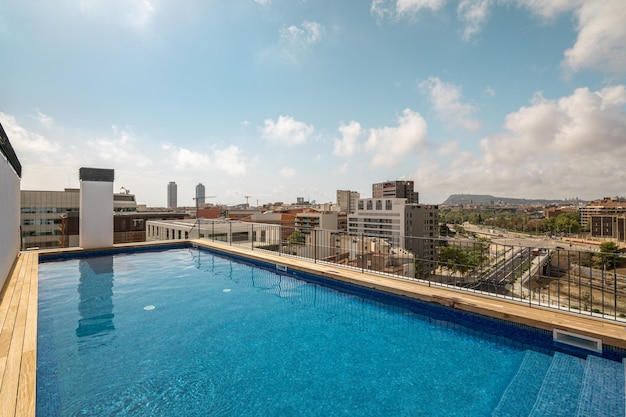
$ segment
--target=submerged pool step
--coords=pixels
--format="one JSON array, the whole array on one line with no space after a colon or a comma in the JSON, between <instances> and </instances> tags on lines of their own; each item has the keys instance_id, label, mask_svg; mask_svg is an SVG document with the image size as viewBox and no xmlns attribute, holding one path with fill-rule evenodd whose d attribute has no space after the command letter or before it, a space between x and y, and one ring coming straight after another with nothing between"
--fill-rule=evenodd
<instances>
[{"instance_id":1,"label":"submerged pool step","mask_svg":"<svg viewBox=\"0 0 626 417\"><path fill-rule=\"evenodd\" d=\"M526 401L529 398L536 398L541 386L544 377L551 364L552 357L528 349L516 374L504 392L496 408L492 414L492 417L528 417L534 403Z\"/></svg>"},{"instance_id":2,"label":"submerged pool step","mask_svg":"<svg viewBox=\"0 0 626 417\"><path fill-rule=\"evenodd\" d=\"M586 361L580 358L556 352L554 355L552 362L544 379L536 400L529 417L570 417L575 416L577 412L579 395L582 387L583 376L585 371Z\"/></svg>"},{"instance_id":3,"label":"submerged pool step","mask_svg":"<svg viewBox=\"0 0 626 417\"><path fill-rule=\"evenodd\" d=\"M625 409L624 364L594 356L588 356L587 358L582 387L579 399L577 417L602 417L625 416Z\"/></svg>"}]
</instances>

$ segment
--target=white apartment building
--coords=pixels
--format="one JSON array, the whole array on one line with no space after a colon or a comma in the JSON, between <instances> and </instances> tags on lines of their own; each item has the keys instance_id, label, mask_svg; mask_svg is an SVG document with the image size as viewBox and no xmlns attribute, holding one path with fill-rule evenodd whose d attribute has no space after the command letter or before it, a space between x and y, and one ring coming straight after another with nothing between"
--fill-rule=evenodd
<instances>
[{"instance_id":1,"label":"white apartment building","mask_svg":"<svg viewBox=\"0 0 626 417\"><path fill-rule=\"evenodd\" d=\"M221 220L196 222L196 220L149 220L146 224L146 241L181 240L200 238L246 245L255 247L280 243L280 226L271 224L263 224L247 222Z\"/></svg>"},{"instance_id":2,"label":"white apartment building","mask_svg":"<svg viewBox=\"0 0 626 417\"><path fill-rule=\"evenodd\" d=\"M439 237L439 209L437 205L407 204L407 198L371 198L359 200L356 213L348 216L348 232L358 234L383 238L396 247L408 250L414 254L416 258L424 263L425 273L433 267L436 254L435 239Z\"/></svg>"}]
</instances>

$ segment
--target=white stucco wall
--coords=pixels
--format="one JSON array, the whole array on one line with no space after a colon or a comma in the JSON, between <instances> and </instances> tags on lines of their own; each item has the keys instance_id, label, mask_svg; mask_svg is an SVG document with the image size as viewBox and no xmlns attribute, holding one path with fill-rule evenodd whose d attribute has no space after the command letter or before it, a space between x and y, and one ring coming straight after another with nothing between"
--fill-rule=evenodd
<instances>
[{"instance_id":1,"label":"white stucco wall","mask_svg":"<svg viewBox=\"0 0 626 417\"><path fill-rule=\"evenodd\" d=\"M19 251L20 245L20 235L19 231L20 215L20 179L0 153L0 288L3 287L7 277Z\"/></svg>"},{"instance_id":2,"label":"white stucco wall","mask_svg":"<svg viewBox=\"0 0 626 417\"><path fill-rule=\"evenodd\" d=\"M80 218L79 222L80 232L80 242L79 246L85 249L101 248L113 246L113 233L114 227L113 218L114 214L113 209L113 182L103 181L87 181L81 180L80 191Z\"/></svg>"}]
</instances>

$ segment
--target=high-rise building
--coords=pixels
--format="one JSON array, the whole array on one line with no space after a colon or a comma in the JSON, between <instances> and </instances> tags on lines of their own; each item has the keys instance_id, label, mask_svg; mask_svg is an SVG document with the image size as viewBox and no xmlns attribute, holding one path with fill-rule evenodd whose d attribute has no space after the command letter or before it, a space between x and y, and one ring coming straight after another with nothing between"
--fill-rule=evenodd
<instances>
[{"instance_id":1,"label":"high-rise building","mask_svg":"<svg viewBox=\"0 0 626 417\"><path fill-rule=\"evenodd\" d=\"M414 181L385 181L387 182L375 183L372 186L372 198L407 198L407 204L417 204L419 201L419 194L414 191Z\"/></svg>"},{"instance_id":2,"label":"high-rise building","mask_svg":"<svg viewBox=\"0 0 626 417\"><path fill-rule=\"evenodd\" d=\"M353 213L356 211L358 202L360 198L360 193L355 191L345 190L336 190L336 202L340 209L341 210L347 213Z\"/></svg>"},{"instance_id":3,"label":"high-rise building","mask_svg":"<svg viewBox=\"0 0 626 417\"><path fill-rule=\"evenodd\" d=\"M202 183L198 183L198 184L195 189L195 194L196 206L200 205L205 204L206 200L205 187Z\"/></svg>"},{"instance_id":4,"label":"high-rise building","mask_svg":"<svg viewBox=\"0 0 626 417\"><path fill-rule=\"evenodd\" d=\"M173 208L177 208L177 184L172 181L168 183L167 190L167 207L171 209Z\"/></svg>"}]
</instances>

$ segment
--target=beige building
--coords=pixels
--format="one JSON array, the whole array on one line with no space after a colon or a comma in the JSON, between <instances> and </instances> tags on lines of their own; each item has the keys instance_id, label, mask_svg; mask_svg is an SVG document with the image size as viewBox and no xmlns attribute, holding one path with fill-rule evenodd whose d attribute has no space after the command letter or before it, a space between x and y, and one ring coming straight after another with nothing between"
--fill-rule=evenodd
<instances>
[{"instance_id":1,"label":"beige building","mask_svg":"<svg viewBox=\"0 0 626 417\"><path fill-rule=\"evenodd\" d=\"M295 221L295 226L297 230L307 233L314 229L318 229L333 230L333 231L340 230L340 225L345 225L346 214L335 211L326 211L322 212L314 211L305 212L296 214Z\"/></svg>"},{"instance_id":2,"label":"beige building","mask_svg":"<svg viewBox=\"0 0 626 417\"><path fill-rule=\"evenodd\" d=\"M345 190L336 190L336 202L339 207L339 210L343 211L347 213L354 213L357 208L358 201L360 198L360 193L355 191Z\"/></svg>"},{"instance_id":3,"label":"beige building","mask_svg":"<svg viewBox=\"0 0 626 417\"><path fill-rule=\"evenodd\" d=\"M596 200L581 208L580 209L581 226L584 228L590 227L591 223L591 216L603 216L610 215L614 216L626 214L626 198L622 197L606 197L600 200Z\"/></svg>"}]
</instances>

